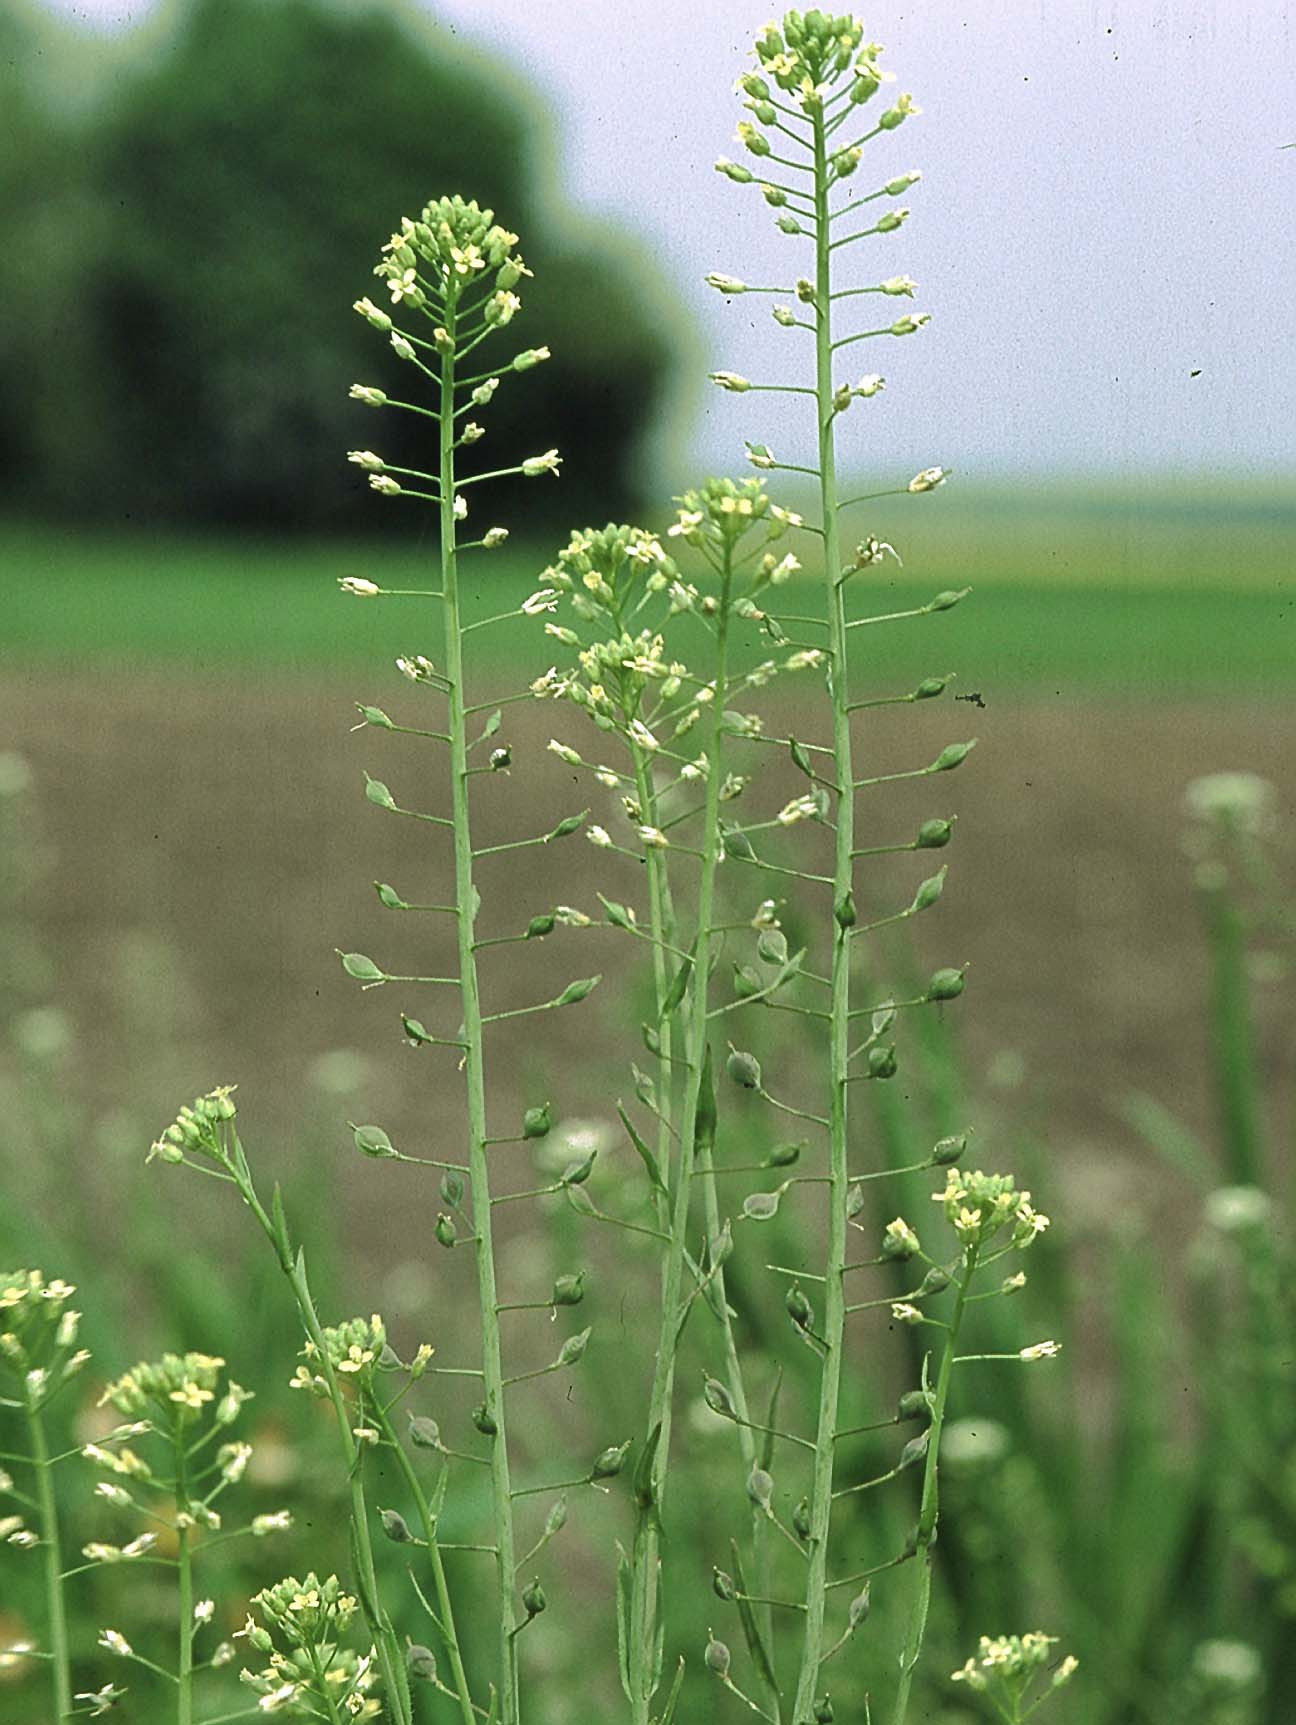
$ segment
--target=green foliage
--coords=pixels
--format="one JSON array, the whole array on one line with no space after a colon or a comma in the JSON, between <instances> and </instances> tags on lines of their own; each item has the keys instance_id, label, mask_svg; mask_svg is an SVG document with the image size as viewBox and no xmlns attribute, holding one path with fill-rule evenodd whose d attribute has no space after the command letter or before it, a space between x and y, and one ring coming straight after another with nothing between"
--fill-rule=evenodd
<instances>
[{"instance_id":1,"label":"green foliage","mask_svg":"<svg viewBox=\"0 0 1296 1725\"><path fill-rule=\"evenodd\" d=\"M378 356L348 307L370 270L375 209L417 207L431 183L475 194L509 220L533 217L553 150L550 119L532 93L418 17L377 8L347 11L312 0L191 0L166 41L141 48L84 113L44 115L17 82L0 183L0 221L7 236L0 281L8 312L0 339L0 466L10 506L82 519L331 529L371 516L357 486L339 483L339 450L359 440L344 384L368 367L384 383L400 368ZM502 455L513 454L534 416L568 452L564 498L535 498L538 522L589 503L622 509L639 498L636 447L664 389L679 342L664 340L666 291L632 241L606 231L574 243L538 231L532 246L538 281L520 332L542 329L556 356L552 371L527 398L505 391L492 429ZM394 463L419 447L414 424L388 441ZM67 79L80 71L54 32L43 32L42 57L67 53Z\"/></svg>"}]
</instances>

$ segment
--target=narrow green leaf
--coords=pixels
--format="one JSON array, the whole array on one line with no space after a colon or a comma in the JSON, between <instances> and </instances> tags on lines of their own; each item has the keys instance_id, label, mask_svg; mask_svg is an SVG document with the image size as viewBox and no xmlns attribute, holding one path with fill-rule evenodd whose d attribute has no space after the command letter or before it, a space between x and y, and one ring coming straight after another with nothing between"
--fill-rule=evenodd
<instances>
[{"instance_id":1,"label":"narrow green leaf","mask_svg":"<svg viewBox=\"0 0 1296 1725\"><path fill-rule=\"evenodd\" d=\"M663 1196L669 1199L669 1191L654 1153L637 1131L622 1105L618 1104L618 1114L634 1147L643 1162L653 1188Z\"/></svg>"},{"instance_id":2,"label":"narrow green leaf","mask_svg":"<svg viewBox=\"0 0 1296 1725\"><path fill-rule=\"evenodd\" d=\"M741 1624L749 1652L764 1685L774 1694L778 1689L777 1677L749 1599L745 1597L748 1591L743 1571L740 1552L736 1541L731 1539L732 1571L739 1595L737 1602Z\"/></svg>"},{"instance_id":3,"label":"narrow green leaf","mask_svg":"<svg viewBox=\"0 0 1296 1725\"><path fill-rule=\"evenodd\" d=\"M778 1407L783 1379L783 1367L781 1362L778 1367L766 1413L764 1423L769 1429L763 1436L760 1466L768 1472L771 1468L774 1449Z\"/></svg>"},{"instance_id":4,"label":"narrow green leaf","mask_svg":"<svg viewBox=\"0 0 1296 1725\"><path fill-rule=\"evenodd\" d=\"M668 1696L666 1708L653 1725L673 1725L676 1710L682 1687L685 1670L685 1662L682 1656L678 1662L675 1676Z\"/></svg>"},{"instance_id":5,"label":"narrow green leaf","mask_svg":"<svg viewBox=\"0 0 1296 1725\"><path fill-rule=\"evenodd\" d=\"M633 1707L634 1699L631 1683L629 1659L633 1589L633 1573L630 1561L624 1549L618 1542L617 1605L617 1645L619 1674L622 1688L627 1699Z\"/></svg>"}]
</instances>

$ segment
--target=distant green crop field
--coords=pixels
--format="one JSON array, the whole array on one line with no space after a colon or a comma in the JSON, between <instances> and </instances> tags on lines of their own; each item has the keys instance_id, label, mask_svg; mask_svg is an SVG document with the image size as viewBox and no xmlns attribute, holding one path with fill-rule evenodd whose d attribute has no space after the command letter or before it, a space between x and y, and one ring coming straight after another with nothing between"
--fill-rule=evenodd
<instances>
[{"instance_id":1,"label":"distant green crop field","mask_svg":"<svg viewBox=\"0 0 1296 1725\"><path fill-rule=\"evenodd\" d=\"M1095 686L1282 694L1296 688L1296 593L1293 588L1296 505L1282 492L1222 499L1188 491L1106 497L1096 491L887 501L867 526L903 541L906 562L859 577L851 600L881 613L906 609L949 587L973 587L968 603L931 621L858 631L859 649L879 679L911 673L917 651L928 674L959 667L963 686ZM62 530L0 527L0 563L11 572L0 629L0 655L7 660L173 664L178 672L234 663L292 670L437 648L436 609L412 599L360 600L339 596L336 579L351 573L396 586L434 585L434 549L411 522L410 539L361 544L283 542L147 535L91 536ZM536 586L554 545L471 554L463 565L470 609L481 618L510 608ZM481 633L503 662L544 657L540 621L519 618ZM776 609L807 612L819 608L818 589L808 580L780 591ZM769 648L753 631L752 652Z\"/></svg>"}]
</instances>

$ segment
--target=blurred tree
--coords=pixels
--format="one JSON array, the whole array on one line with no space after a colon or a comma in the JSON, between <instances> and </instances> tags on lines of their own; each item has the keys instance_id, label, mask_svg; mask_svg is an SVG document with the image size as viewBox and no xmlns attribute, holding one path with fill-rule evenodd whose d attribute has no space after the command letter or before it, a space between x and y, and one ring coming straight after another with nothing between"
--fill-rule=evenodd
<instances>
[{"instance_id":1,"label":"blurred tree","mask_svg":"<svg viewBox=\"0 0 1296 1725\"><path fill-rule=\"evenodd\" d=\"M528 90L423 20L389 6L338 7L323 0L191 0L159 52L135 60L88 115L51 120L16 88L5 110L12 144L0 174L0 218L9 241L0 269L8 335L0 341L0 447L8 505L66 517L368 530L408 511L373 500L344 450L374 443L395 463L426 466L426 432L412 416L376 418L346 396L356 379L408 392L409 374L350 307L372 289L377 249L400 218L446 190L475 197L518 231L536 280L524 284L524 310L498 345L501 354L545 342L554 362L501 388L488 422L491 467L556 444L564 450L563 482L500 498L500 515L517 531L633 512L641 492L636 446L669 378L662 282L628 240L602 227L578 250L545 232L543 172L553 152L551 119Z\"/></svg>"}]
</instances>

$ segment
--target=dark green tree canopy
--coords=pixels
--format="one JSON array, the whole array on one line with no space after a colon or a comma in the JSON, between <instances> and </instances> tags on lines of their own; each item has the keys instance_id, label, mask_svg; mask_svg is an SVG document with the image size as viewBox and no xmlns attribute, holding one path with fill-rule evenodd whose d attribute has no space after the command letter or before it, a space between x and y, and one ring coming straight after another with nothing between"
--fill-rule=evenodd
<instances>
[{"instance_id":1,"label":"dark green tree canopy","mask_svg":"<svg viewBox=\"0 0 1296 1725\"><path fill-rule=\"evenodd\" d=\"M576 250L544 232L544 171L552 149L550 120L533 96L431 26L405 25L388 9L341 10L321 0L195 0L162 50L134 64L87 117L59 122L24 114L18 145L40 159L44 196L12 162L0 177L9 259L0 274L14 319L0 352L5 381L0 444L10 505L85 518L372 530L406 508L374 501L344 451L378 441L390 461L425 466L420 425L385 416L382 428L346 392L358 380L408 393L411 374L350 308L365 293L386 302L370 272L389 230L443 191L476 198L518 233L536 279L523 283L524 310L491 350L503 362L524 346L548 344L553 362L500 388L483 451L493 467L556 444L565 452L563 479L499 501L502 512L546 525L632 511L638 500L635 447L668 379L661 282L629 241L605 228Z\"/></svg>"}]
</instances>

